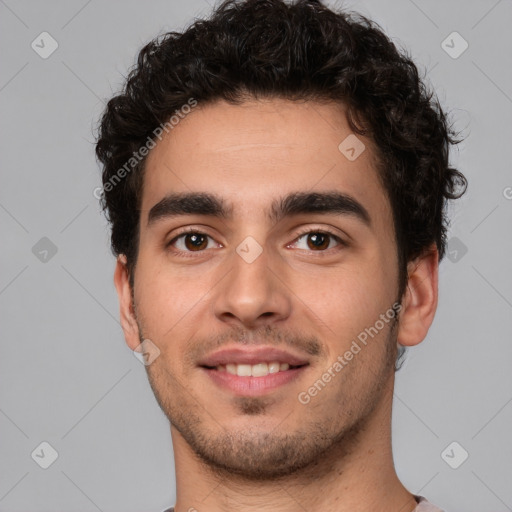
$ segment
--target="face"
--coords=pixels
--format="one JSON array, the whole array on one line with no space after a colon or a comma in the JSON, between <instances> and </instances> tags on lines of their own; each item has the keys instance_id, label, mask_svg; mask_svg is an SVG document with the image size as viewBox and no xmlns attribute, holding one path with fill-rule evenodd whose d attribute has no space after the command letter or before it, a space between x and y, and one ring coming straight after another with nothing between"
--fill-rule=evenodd
<instances>
[{"instance_id":1,"label":"face","mask_svg":"<svg viewBox=\"0 0 512 512\"><path fill-rule=\"evenodd\" d=\"M271 479L306 467L364 427L393 381L396 350L395 318L390 309L398 297L398 267L391 208L377 174L371 141L358 135L365 148L360 155L339 144L352 134L340 105L272 100L246 102L237 106L222 102L197 107L154 147L147 158L140 221L140 242L133 289L137 336L125 329L130 349L146 338L159 348L161 354L146 368L155 397L172 424L174 447L186 446L212 467L256 479Z\"/></svg>"}]
</instances>

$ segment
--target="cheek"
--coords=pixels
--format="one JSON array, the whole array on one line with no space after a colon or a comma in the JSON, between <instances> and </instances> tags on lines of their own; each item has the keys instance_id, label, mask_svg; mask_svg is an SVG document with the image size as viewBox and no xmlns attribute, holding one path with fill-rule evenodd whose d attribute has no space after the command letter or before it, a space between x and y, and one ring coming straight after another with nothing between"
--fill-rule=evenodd
<instances>
[{"instance_id":1,"label":"cheek","mask_svg":"<svg viewBox=\"0 0 512 512\"><path fill-rule=\"evenodd\" d=\"M303 274L309 277L300 279L300 288L298 282L291 286L292 290L300 290L296 295L301 299L297 303L297 307L309 318L309 322L316 325L325 337L326 345L330 359L334 359L348 349L355 338L371 327L379 320L381 314L385 314L396 300L393 294L396 286L392 276L382 271L383 265L375 260L366 260L365 265L361 259L358 265L349 265L335 269L330 272L310 272Z\"/></svg>"},{"instance_id":2,"label":"cheek","mask_svg":"<svg viewBox=\"0 0 512 512\"><path fill-rule=\"evenodd\" d=\"M195 278L191 280L190 275L184 276L175 270L171 271L169 266L147 265L139 259L140 264L138 270L136 289L136 295L140 317L147 330L148 337L152 336L164 345L168 345L173 340L190 338L198 325L198 317L204 317L204 304L201 299L210 287L209 281L198 271Z\"/></svg>"}]
</instances>

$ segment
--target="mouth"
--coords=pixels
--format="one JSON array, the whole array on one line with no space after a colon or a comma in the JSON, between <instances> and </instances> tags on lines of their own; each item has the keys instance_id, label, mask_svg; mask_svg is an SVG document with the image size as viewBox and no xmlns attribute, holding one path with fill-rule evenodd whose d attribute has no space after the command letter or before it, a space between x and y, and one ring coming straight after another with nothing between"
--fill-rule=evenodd
<instances>
[{"instance_id":1,"label":"mouth","mask_svg":"<svg viewBox=\"0 0 512 512\"><path fill-rule=\"evenodd\" d=\"M230 363L223 365L223 364L215 366L202 366L203 368L220 372L227 372L228 374L240 377L253 377L258 378L265 377L270 374L274 374L300 368L307 365L307 363L299 365L291 365L288 363L281 363L277 361L272 362L261 362L254 364L244 364Z\"/></svg>"},{"instance_id":2,"label":"mouth","mask_svg":"<svg viewBox=\"0 0 512 512\"><path fill-rule=\"evenodd\" d=\"M211 355L200 363L199 367L215 385L238 396L256 396L269 393L298 378L310 364L306 359L291 353L273 348L257 348L249 351L248 347L225 349Z\"/></svg>"}]
</instances>

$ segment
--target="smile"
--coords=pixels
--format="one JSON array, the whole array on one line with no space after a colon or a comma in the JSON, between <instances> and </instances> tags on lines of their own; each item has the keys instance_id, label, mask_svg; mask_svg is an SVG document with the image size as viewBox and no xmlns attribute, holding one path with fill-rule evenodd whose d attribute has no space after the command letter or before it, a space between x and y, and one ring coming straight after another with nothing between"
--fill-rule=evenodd
<instances>
[{"instance_id":1,"label":"smile","mask_svg":"<svg viewBox=\"0 0 512 512\"><path fill-rule=\"evenodd\" d=\"M300 366L292 366L287 363L274 363L260 363L251 365L247 364L232 364L220 365L216 367L207 367L203 366L199 368L207 375L209 379L215 386L236 396L259 396L268 394L294 381L305 371L309 364L305 364Z\"/></svg>"},{"instance_id":2,"label":"smile","mask_svg":"<svg viewBox=\"0 0 512 512\"><path fill-rule=\"evenodd\" d=\"M287 363L271 362L263 362L255 364L243 364L229 363L225 365L219 365L214 368L209 368L222 372L226 372L232 375L236 375L240 377L264 377L270 374L281 372L300 367L301 366L292 366Z\"/></svg>"}]
</instances>

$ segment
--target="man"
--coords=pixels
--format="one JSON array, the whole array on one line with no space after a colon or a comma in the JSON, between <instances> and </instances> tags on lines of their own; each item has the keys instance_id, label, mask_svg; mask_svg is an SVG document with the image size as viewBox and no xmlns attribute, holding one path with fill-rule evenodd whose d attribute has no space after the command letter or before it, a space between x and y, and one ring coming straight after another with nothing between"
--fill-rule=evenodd
<instances>
[{"instance_id":1,"label":"man","mask_svg":"<svg viewBox=\"0 0 512 512\"><path fill-rule=\"evenodd\" d=\"M391 443L391 415L395 368L403 349L421 343L431 325L437 305L438 265L445 251L447 200L460 196L467 185L462 174L448 165L449 145L457 143L439 104L420 81L415 64L399 51L372 21L354 14L335 13L317 1L248 0L223 2L208 20L199 20L182 33L171 32L144 47L122 93L111 99L102 118L96 152L103 166L102 202L112 226L112 249L118 259L114 279L119 298L121 321L128 347L144 354L147 373L157 401L170 422L176 470L176 511L225 511L420 512L441 510L403 487L394 470Z\"/></svg>"}]
</instances>

